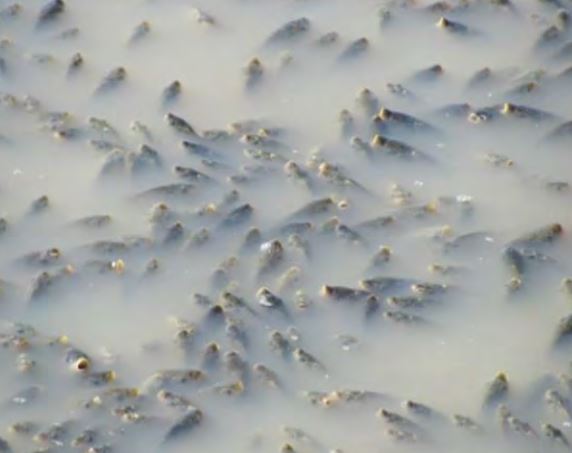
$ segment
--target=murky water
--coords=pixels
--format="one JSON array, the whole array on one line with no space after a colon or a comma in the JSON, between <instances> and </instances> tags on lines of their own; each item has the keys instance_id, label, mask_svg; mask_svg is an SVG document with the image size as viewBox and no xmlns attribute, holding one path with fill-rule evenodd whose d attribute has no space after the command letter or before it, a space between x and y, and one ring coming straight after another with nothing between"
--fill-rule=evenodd
<instances>
[{"instance_id":1,"label":"murky water","mask_svg":"<svg viewBox=\"0 0 572 453\"><path fill-rule=\"evenodd\" d=\"M572 436L571 367L569 360L570 315L572 262L570 194L572 91L568 0L441 3L322 0L220 0L26 1L18 5L2 0L0 56L0 247L1 307L0 434L2 451L150 451L243 452L499 451L565 451ZM491 74L474 80L483 67Z\"/></svg>"}]
</instances>

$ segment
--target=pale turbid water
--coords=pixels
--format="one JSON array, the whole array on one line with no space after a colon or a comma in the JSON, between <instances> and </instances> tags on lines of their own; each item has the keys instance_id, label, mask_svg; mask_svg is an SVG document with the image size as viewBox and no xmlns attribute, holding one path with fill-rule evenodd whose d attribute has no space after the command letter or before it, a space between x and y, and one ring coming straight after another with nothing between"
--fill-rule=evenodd
<instances>
[{"instance_id":1,"label":"pale turbid water","mask_svg":"<svg viewBox=\"0 0 572 453\"><path fill-rule=\"evenodd\" d=\"M558 331L560 320L570 314L572 264L570 175L572 134L559 126L572 119L570 56L569 1L474 1L451 3L320 0L170 0L26 1L19 4L1 0L0 105L0 255L1 300L0 436L13 451L371 452L514 451L565 451L572 436L570 329ZM104 78L119 66L126 70L122 82L99 90ZM203 361L206 346L215 342L221 359L210 366ZM325 212L292 214L315 200L324 200ZM269 368L278 380L274 386L258 378L259 363ZM286 338L283 354L274 350L268 341L278 330ZM167 103L163 98L164 89L177 79L181 92ZM282 258L260 266L273 240ZM365 51L348 56L348 46L360 38L368 39ZM367 280L393 276L393 286L372 289ZM431 416L414 413L406 401L420 402L433 410ZM165 118L172 113L193 130L175 130ZM239 373L225 364L236 352L245 363ZM245 68L256 57L263 70L249 79ZM474 74L486 66L492 73L487 80L471 84ZM179 369L178 378L159 382L153 375ZM419 283L430 283L435 295L415 295ZM226 216L245 204L246 214L233 223ZM60 12L41 22L37 19L47 5ZM252 227L262 235L247 248L245 238ZM486 404L487 385L497 377L497 391ZM473 427L457 426L455 414L473 419ZM300 363L300 349L312 355L317 364ZM339 117L344 108L353 121L344 130ZM65 360L77 348L89 361ZM295 33L270 36L288 22ZM70 59L79 51L83 63L70 71ZM85 429L94 429L93 440L76 441ZM334 31L338 39L320 44L319 37ZM31 422L28 431L16 433L15 423ZM446 116L439 108L467 104ZM43 210L31 205L43 196L49 197ZM265 287L278 298L265 300L259 290ZM188 378L190 370L202 370L202 379ZM86 226L82 218L108 215ZM187 429L173 429L187 416ZM439 63L441 71L419 73ZM305 178L292 176L295 164ZM297 437L284 427L304 430ZM384 217L369 227L364 221ZM163 402L167 390L173 404Z\"/></svg>"}]
</instances>

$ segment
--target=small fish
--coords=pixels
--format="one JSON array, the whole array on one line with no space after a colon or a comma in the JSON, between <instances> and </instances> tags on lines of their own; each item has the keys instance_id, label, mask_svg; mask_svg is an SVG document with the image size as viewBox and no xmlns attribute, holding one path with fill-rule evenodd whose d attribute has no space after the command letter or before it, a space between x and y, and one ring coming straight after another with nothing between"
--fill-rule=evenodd
<instances>
[{"instance_id":1,"label":"small fish","mask_svg":"<svg viewBox=\"0 0 572 453\"><path fill-rule=\"evenodd\" d=\"M165 116L165 120L170 127L177 132L194 137L198 135L193 127L186 121L182 118L172 113L167 113Z\"/></svg>"},{"instance_id":2,"label":"small fish","mask_svg":"<svg viewBox=\"0 0 572 453\"><path fill-rule=\"evenodd\" d=\"M355 59L360 56L364 54L370 47L370 43L368 39L364 37L362 37L351 42L342 52L339 56L338 59L339 62L343 62Z\"/></svg>"},{"instance_id":3,"label":"small fish","mask_svg":"<svg viewBox=\"0 0 572 453\"><path fill-rule=\"evenodd\" d=\"M151 24L147 21L143 21L135 26L128 41L129 44L132 45L137 43L150 33L151 29Z\"/></svg>"},{"instance_id":4,"label":"small fish","mask_svg":"<svg viewBox=\"0 0 572 453\"><path fill-rule=\"evenodd\" d=\"M176 101L179 97L182 91L182 85L179 80L175 80L164 88L161 96L162 102L164 106L171 104Z\"/></svg>"},{"instance_id":5,"label":"small fish","mask_svg":"<svg viewBox=\"0 0 572 453\"><path fill-rule=\"evenodd\" d=\"M36 24L37 28L43 26L54 21L63 14L66 8L66 3L62 0L51 0L44 5L40 11Z\"/></svg>"},{"instance_id":6,"label":"small fish","mask_svg":"<svg viewBox=\"0 0 572 453\"><path fill-rule=\"evenodd\" d=\"M113 69L108 73L100 83L96 89L94 94L98 95L103 94L115 89L119 86L126 80L127 76L127 71L124 67L120 66Z\"/></svg>"},{"instance_id":7,"label":"small fish","mask_svg":"<svg viewBox=\"0 0 572 453\"><path fill-rule=\"evenodd\" d=\"M246 203L236 208L226 215L220 223L219 226L221 228L227 228L236 227L242 225L251 219L254 212L253 206L248 203Z\"/></svg>"},{"instance_id":8,"label":"small fish","mask_svg":"<svg viewBox=\"0 0 572 453\"><path fill-rule=\"evenodd\" d=\"M185 437L195 430L201 423L204 417L202 411L196 408L192 407L189 408L187 413L177 420L169 429L165 435L164 439L164 443L169 443L173 441L177 441L182 438Z\"/></svg>"},{"instance_id":9,"label":"small fish","mask_svg":"<svg viewBox=\"0 0 572 453\"><path fill-rule=\"evenodd\" d=\"M305 17L304 17L290 21L283 25L271 34L266 40L266 44L274 44L282 42L291 40L300 36L306 33L310 30L310 20Z\"/></svg>"}]
</instances>

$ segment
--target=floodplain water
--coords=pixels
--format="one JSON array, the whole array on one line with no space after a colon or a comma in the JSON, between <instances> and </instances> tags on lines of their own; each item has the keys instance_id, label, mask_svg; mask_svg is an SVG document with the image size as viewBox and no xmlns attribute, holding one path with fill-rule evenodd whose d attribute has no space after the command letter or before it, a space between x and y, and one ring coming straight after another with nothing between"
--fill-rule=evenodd
<instances>
[{"instance_id":1,"label":"floodplain water","mask_svg":"<svg viewBox=\"0 0 572 453\"><path fill-rule=\"evenodd\" d=\"M0 249L1 305L0 436L16 451L130 451L262 452L483 451L565 451L572 436L569 348L555 345L559 321L570 313L571 296L562 281L572 275L570 131L555 139L554 129L572 119L572 79L564 73L572 59L562 50L572 35L566 20L570 2L467 1L431 10L430 3L330 0L122 0L65 0L63 11L38 25L44 1L28 0L13 15L1 14L0 135ZM205 379L164 378L158 385L151 377L164 370L204 370ZM200 411L200 421L172 437L173 425L192 410ZM495 393L485 408L487 385L501 373L508 379L508 389ZM272 32L299 18L307 18L308 29L285 32L269 42ZM71 347L89 356L89 370L73 370L78 361L65 361ZM219 346L220 362L205 370L204 350L211 341ZM126 70L125 79L98 91L103 79L120 66ZM309 203L331 197L323 211L292 214ZM280 385L260 379L254 364L264 364L276 375ZM286 338L285 354L277 353L268 342L276 330ZM185 120L196 132L176 130L165 118L170 113ZM414 414L404 401L421 402L434 410L432 416ZM246 67L256 56L263 71L248 85ZM367 279L396 277L395 285L370 290ZM437 26L441 16L467 27L464 33ZM182 90L170 100L163 99L164 88L178 80ZM239 373L227 363L235 350L247 365ZM255 226L262 234L251 248L244 246L246 233ZM548 403L548 390L556 390L564 397L563 409ZM486 66L491 72L489 79L469 85L474 74ZM348 45L366 37L366 50L348 55ZM515 247L524 265L506 261L506 247ZM454 424L454 413L474 419L472 429ZM14 433L14 422L33 421L30 433ZM111 397L113 389L139 389L123 400ZM97 433L91 442L73 442L88 427ZM379 415L381 408L407 418L392 422ZM110 216L96 225L77 221L93 215ZM538 40L555 23L557 36L546 43ZM280 240L278 256L267 261L272 240ZM84 63L70 72L69 61L79 51ZM247 213L228 220L228 213L247 203ZM59 422L63 429L52 436L37 436ZM149 30L134 39L133 30L146 20ZM319 45L318 38L334 31L338 39ZM208 317L217 303L223 308L217 322ZM560 430L561 438L549 438L545 424ZM285 426L302 429L307 435L288 436ZM43 195L49 198L43 210L31 205ZM335 296L338 287L355 289L353 295ZM344 108L352 119L344 128L339 119ZM440 109L454 104L459 114L444 115ZM264 286L276 297L269 302L258 291ZM310 353L317 362L300 361L300 350ZM163 389L180 398L165 405ZM287 171L293 161L306 177ZM388 220L367 226L363 222L383 216ZM431 282L428 295L414 285ZM502 419L502 403L513 415Z\"/></svg>"}]
</instances>

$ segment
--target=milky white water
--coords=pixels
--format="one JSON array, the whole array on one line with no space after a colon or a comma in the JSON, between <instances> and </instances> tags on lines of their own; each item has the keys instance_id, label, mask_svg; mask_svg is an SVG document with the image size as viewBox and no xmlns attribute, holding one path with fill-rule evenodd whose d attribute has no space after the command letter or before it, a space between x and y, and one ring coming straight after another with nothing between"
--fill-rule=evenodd
<instances>
[{"instance_id":1,"label":"milky white water","mask_svg":"<svg viewBox=\"0 0 572 453\"><path fill-rule=\"evenodd\" d=\"M0 350L0 436L16 451L86 451L108 445L116 451L272 452L473 451L559 451L567 448L545 436L542 424L550 423L572 438L571 417L547 404L543 393L550 388L572 397L556 376L570 371L569 349L553 347L558 321L570 313L570 300L560 282L572 273L570 190L549 188L548 182L568 182L572 165L570 136L554 143L544 137L572 117L572 79L559 75L572 60L553 56L572 36L561 24L555 41L539 49L536 40L571 5L526 1L503 7L484 1L471 2L444 15L470 28L467 36L435 26L442 13L427 10L428 3L326 0L128 0L66 1L63 13L39 27L35 25L44 1L26 0L13 18L0 13L2 71L0 82L0 215L8 224L0 236L0 275L3 283L0 311L5 348ZM283 387L270 389L247 372L241 396L218 396L212 387L238 381L224 366L208 371L205 382L167 386L202 412L200 424L173 442L162 443L168 431L185 413L185 408L164 406L143 383L158 370L201 368L201 354L210 341L220 344L220 355L237 350L249 367L261 362L277 374ZM418 323L397 323L382 313L395 311L386 298L411 293L409 286L376 294L380 309L366 320L366 302L333 301L319 294L323 284L358 288L361 279L388 276L447 285L447 291L423 308L402 311L422 318ZM432 125L438 131L429 133L390 125L383 134L424 152L432 161L411 160L355 149L353 136L369 143L374 135L372 117L355 98L366 87L377 97L379 107L406 113ZM512 272L501 254L507 243L556 221L564 230L553 242L532 246L543 258L528 259L517 291L506 288ZM273 161L249 159L242 150L258 148L234 133L225 141L209 140L205 130L225 130L230 123L256 119L255 133L262 127L279 130ZM216 304L226 289L241 297L257 314L225 306L226 320L241 321L249 339L247 347L229 338L224 329L204 322L209 308L196 303L194 293L204 294ZM503 433L496 410L482 410L486 386L501 371L508 375L509 391L503 401L518 419L530 423L536 434ZM330 196L336 203L327 213L296 218L312 222L312 230L303 234L312 252L307 257L277 230L292 220L287 217L308 202ZM112 176L100 174L108 155L136 152L143 143L158 151L162 164L141 173L124 169ZM285 257L272 272L257 276L260 251L241 248L250 227L260 228L263 241L280 239ZM309 352L325 366L317 371L272 351L267 342L272 330L286 331L295 328L290 344ZM312 405L304 396L305 391L330 392L343 389L379 392L371 401ZM496 105L496 117L484 125L438 115L437 108L467 102L473 110ZM85 409L84 402L113 388L140 388L141 397ZM312 156L333 164L366 190L333 184L311 164ZM308 32L267 46L265 40L286 22L304 17L310 20ZM147 239L142 247L98 253L89 244L135 236ZM70 345L88 354L93 366L87 374L71 372L63 357ZM505 101L551 113L553 117L539 121L499 113ZM210 167L180 145L184 139L210 147L221 167ZM282 298L289 317L260 305L256 292L263 285ZM337 232L323 233L322 224L334 216L360 234L359 241L347 241ZM186 195L137 196L147 189L174 183L194 184ZM254 208L251 216L237 226L219 227L226 214L246 202ZM290 159L311 175L311 190L287 177L283 167ZM125 80L107 92L94 93L104 77L119 65L127 71ZM62 255L51 264L22 262L23 255L56 247ZM245 67L254 56L262 62L263 76L251 90L245 87ZM44 270L61 279L38 297L31 297L31 285ZM193 167L214 179L211 183L184 181L173 171L174 166ZM391 425L375 414L381 408L406 416L420 426ZM177 133L164 118L170 112L186 120L200 136ZM407 411L404 400L424 403L443 416L427 419ZM19 348L13 336L15 322L32 325L38 332ZM53 423L65 423L66 432L50 442L32 438ZM159 201L166 204L171 216L163 226L151 225L150 214ZM349 43L367 37L368 50L350 59L339 59ZM471 417L483 428L481 435L454 425L453 413ZM238 259L221 285L213 284L212 274L230 256ZM167 106L162 103L162 91L174 80L181 81L181 94ZM360 221L393 214L394 223L375 229L359 228ZM76 220L95 215L109 215L112 221L101 227L80 227ZM492 80L468 89L468 79L485 66L492 70ZM480 239L453 249L443 244L470 232L482 232ZM99 433L91 445L72 446L72 440L88 427ZM172 244L162 242L167 229L180 220L184 238ZM445 71L434 80L420 81L414 74L438 63ZM389 260L372 269L370 260L382 244L392 249ZM95 387L89 374L113 369L116 380ZM294 265L301 276L290 288L281 288L279 278ZM353 115L353 129L343 137L338 115L345 108ZM117 132L117 136L90 128L89 118L105 119ZM194 335L184 348L174 340L177 330L193 325ZM211 238L201 247L188 247L189 238L205 227ZM282 426L302 428L315 442L287 437ZM147 20L151 30L135 42L128 42L136 25ZM21 420L35 422L29 434L16 434L8 428ZM47 127L49 112L70 112L64 124ZM505 156L514 164L494 166L485 160L487 152ZM37 397L15 404L14 394L38 386ZM334 30L340 38L329 46L318 46L316 39ZM47 194L50 205L41 212L30 212L32 202ZM67 76L69 60L80 51L84 65ZM542 69L532 92L513 92ZM427 269L433 263L456 266L453 272L441 275ZM386 84L401 84L412 93L407 98L390 92ZM411 194L401 205L392 194L395 183ZM97 150L89 140L108 140L116 150ZM391 427L415 439L401 442L386 432ZM131 130L134 120L149 127L147 138ZM136 415L121 417L114 409L128 404ZM197 9L214 18L214 24L197 21ZM295 292L306 294L308 308L298 307ZM222 200L235 188L239 198L225 205ZM160 265L154 273L144 270L154 257ZM241 183L228 177L246 173L252 179ZM70 139L54 137L61 130L75 132ZM28 359L36 363L28 371L17 365ZM344 347L339 335L352 336L352 345ZM75 27L78 34L62 38L61 33ZM380 25L380 7L391 17ZM260 165L260 176L243 168ZM87 263L99 259L100 273ZM27 95L40 103L33 109ZM198 214L209 203L217 207ZM1 9L13 3L0 0Z\"/></svg>"}]
</instances>

